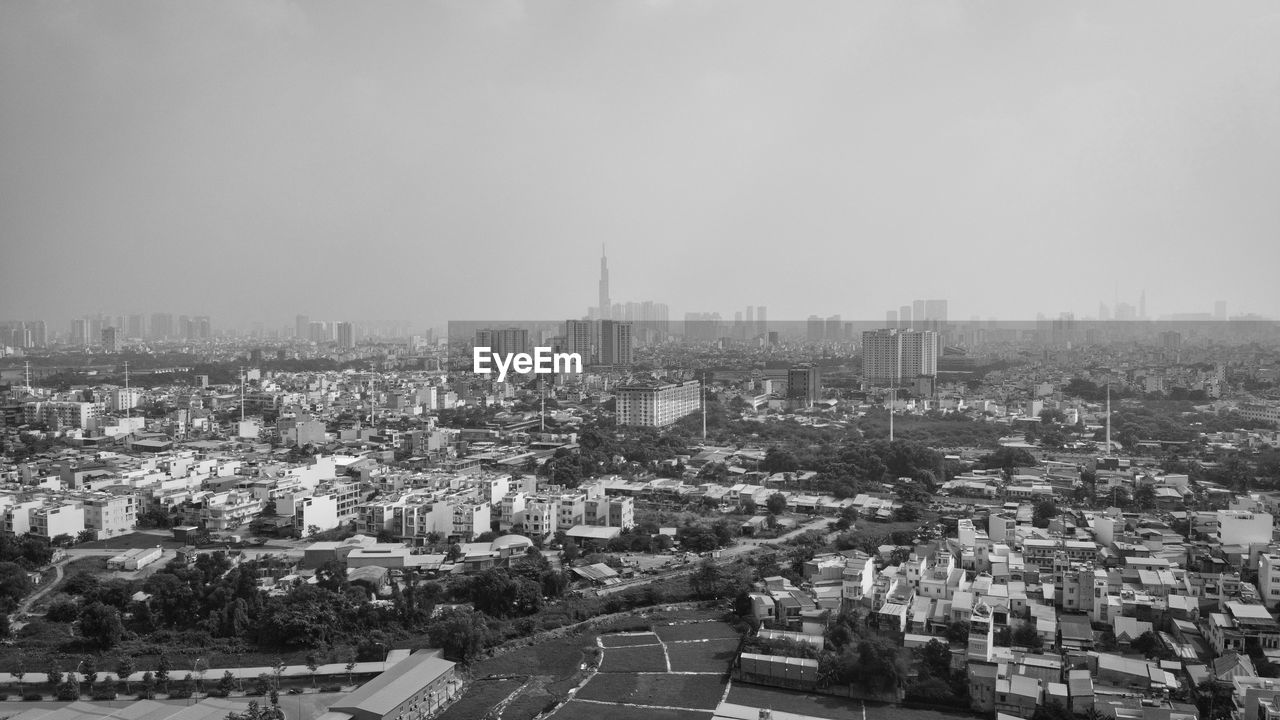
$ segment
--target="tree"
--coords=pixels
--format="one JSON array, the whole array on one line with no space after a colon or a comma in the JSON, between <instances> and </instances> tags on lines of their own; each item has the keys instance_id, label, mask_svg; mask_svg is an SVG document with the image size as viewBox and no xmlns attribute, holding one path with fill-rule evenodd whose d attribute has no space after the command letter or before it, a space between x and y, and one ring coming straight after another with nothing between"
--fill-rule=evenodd
<instances>
[{"instance_id":1,"label":"tree","mask_svg":"<svg viewBox=\"0 0 1280 720\"><path fill-rule=\"evenodd\" d=\"M235 686L235 676L230 670L226 670L218 681L217 688L222 695L227 695L232 691Z\"/></svg>"},{"instance_id":2,"label":"tree","mask_svg":"<svg viewBox=\"0 0 1280 720\"><path fill-rule=\"evenodd\" d=\"M13 611L24 597L34 588L26 569L13 562L0 562L0 612L8 613Z\"/></svg>"},{"instance_id":3,"label":"tree","mask_svg":"<svg viewBox=\"0 0 1280 720\"><path fill-rule=\"evenodd\" d=\"M912 502L907 502L893 509L893 519L897 522L916 522L921 518L922 514L920 506L916 503Z\"/></svg>"},{"instance_id":4,"label":"tree","mask_svg":"<svg viewBox=\"0 0 1280 720\"><path fill-rule=\"evenodd\" d=\"M313 690L316 686L316 675L319 665L319 661L315 653L307 653L305 661L308 669L311 675L313 683Z\"/></svg>"},{"instance_id":5,"label":"tree","mask_svg":"<svg viewBox=\"0 0 1280 720\"><path fill-rule=\"evenodd\" d=\"M78 619L80 610L79 606L75 599L65 595L57 595L50 603L46 609L45 616L46 620L53 622L73 622Z\"/></svg>"},{"instance_id":6,"label":"tree","mask_svg":"<svg viewBox=\"0 0 1280 720\"><path fill-rule=\"evenodd\" d=\"M921 672L944 681L951 675L951 661L952 655L950 647L947 643L935 639L919 648L917 652L920 664Z\"/></svg>"},{"instance_id":7,"label":"tree","mask_svg":"<svg viewBox=\"0 0 1280 720\"><path fill-rule=\"evenodd\" d=\"M1146 631L1133 640L1130 644L1131 648L1149 658L1155 655L1163 647L1158 637L1152 631Z\"/></svg>"},{"instance_id":8,"label":"tree","mask_svg":"<svg viewBox=\"0 0 1280 720\"><path fill-rule=\"evenodd\" d=\"M1139 510L1148 510L1154 507L1156 498L1154 486L1144 484L1136 487L1132 495L1131 502Z\"/></svg>"},{"instance_id":9,"label":"tree","mask_svg":"<svg viewBox=\"0 0 1280 720\"><path fill-rule=\"evenodd\" d=\"M80 630L84 637L91 640L99 647L103 649L110 649L120 642L124 634L124 628L117 609L99 602L93 602L85 607L80 614Z\"/></svg>"},{"instance_id":10,"label":"tree","mask_svg":"<svg viewBox=\"0 0 1280 720\"><path fill-rule=\"evenodd\" d=\"M1044 528L1048 527L1050 520L1060 514L1060 510L1052 500L1044 500L1035 504L1033 511L1033 526L1040 528Z\"/></svg>"},{"instance_id":11,"label":"tree","mask_svg":"<svg viewBox=\"0 0 1280 720\"><path fill-rule=\"evenodd\" d=\"M1033 651L1038 651L1042 649L1044 644L1042 638L1034 626L1029 623L1021 623L1011 633L1010 641L1014 646L1025 647Z\"/></svg>"},{"instance_id":12,"label":"tree","mask_svg":"<svg viewBox=\"0 0 1280 720\"><path fill-rule=\"evenodd\" d=\"M136 670L136 666L132 657L128 655L122 655L118 657L116 664L116 673L120 680L126 682L126 692L131 692L129 679Z\"/></svg>"},{"instance_id":13,"label":"tree","mask_svg":"<svg viewBox=\"0 0 1280 720\"><path fill-rule=\"evenodd\" d=\"M580 555L579 549L575 541L571 539L565 539L562 545L562 561L567 564L572 564Z\"/></svg>"},{"instance_id":14,"label":"tree","mask_svg":"<svg viewBox=\"0 0 1280 720\"><path fill-rule=\"evenodd\" d=\"M1065 413L1061 409L1045 408L1039 414L1039 420L1044 425L1059 424L1065 422L1067 418Z\"/></svg>"},{"instance_id":15,"label":"tree","mask_svg":"<svg viewBox=\"0 0 1280 720\"><path fill-rule=\"evenodd\" d=\"M786 496L779 492L769 496L766 502L766 506L769 512L773 515L778 515L784 512L787 507L787 501Z\"/></svg>"},{"instance_id":16,"label":"tree","mask_svg":"<svg viewBox=\"0 0 1280 720\"><path fill-rule=\"evenodd\" d=\"M445 612L432 623L428 630L429 639L434 646L442 648L446 657L465 662L474 658L482 651L491 638L488 624L483 614L465 609L456 609Z\"/></svg>"},{"instance_id":17,"label":"tree","mask_svg":"<svg viewBox=\"0 0 1280 720\"><path fill-rule=\"evenodd\" d=\"M969 623L961 621L957 621L948 624L945 634L946 639L951 643L956 644L963 644L968 642L971 629Z\"/></svg>"},{"instance_id":18,"label":"tree","mask_svg":"<svg viewBox=\"0 0 1280 720\"><path fill-rule=\"evenodd\" d=\"M163 690L167 691L169 678L172 667L169 659L166 654L162 652L157 661L157 665L154 676L157 683L161 686Z\"/></svg>"},{"instance_id":19,"label":"tree","mask_svg":"<svg viewBox=\"0 0 1280 720\"><path fill-rule=\"evenodd\" d=\"M341 659L345 662L345 669L348 681L348 685L352 684L352 673L357 662L357 657L355 649L347 646L340 654Z\"/></svg>"},{"instance_id":20,"label":"tree","mask_svg":"<svg viewBox=\"0 0 1280 720\"><path fill-rule=\"evenodd\" d=\"M703 599L713 599L718 596L722 575L720 569L711 558L704 558L691 576L689 581L690 587L696 597Z\"/></svg>"},{"instance_id":21,"label":"tree","mask_svg":"<svg viewBox=\"0 0 1280 720\"><path fill-rule=\"evenodd\" d=\"M760 465L760 470L767 473L793 472L799 469L799 464L795 456L791 453L785 450L774 447L769 449Z\"/></svg>"},{"instance_id":22,"label":"tree","mask_svg":"<svg viewBox=\"0 0 1280 720\"><path fill-rule=\"evenodd\" d=\"M231 712L226 716L226 720L284 720L284 715L281 709L275 704L268 708L263 708L255 701L250 701L245 711L241 713Z\"/></svg>"}]
</instances>

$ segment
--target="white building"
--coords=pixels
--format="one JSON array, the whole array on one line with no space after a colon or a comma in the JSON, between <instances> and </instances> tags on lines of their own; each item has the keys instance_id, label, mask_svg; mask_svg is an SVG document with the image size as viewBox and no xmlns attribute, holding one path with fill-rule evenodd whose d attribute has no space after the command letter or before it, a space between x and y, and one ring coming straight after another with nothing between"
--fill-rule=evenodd
<instances>
[{"instance_id":1,"label":"white building","mask_svg":"<svg viewBox=\"0 0 1280 720\"><path fill-rule=\"evenodd\" d=\"M1236 511L1230 510L1218 510L1217 514L1218 530L1221 544L1230 545L1269 544L1272 539L1273 517L1268 513Z\"/></svg>"},{"instance_id":2,"label":"white building","mask_svg":"<svg viewBox=\"0 0 1280 720\"><path fill-rule=\"evenodd\" d=\"M701 385L699 381L693 380L677 383L650 383L619 386L616 390L617 424L621 426L663 427L673 424L679 419L701 409Z\"/></svg>"},{"instance_id":3,"label":"white building","mask_svg":"<svg viewBox=\"0 0 1280 720\"><path fill-rule=\"evenodd\" d=\"M893 385L922 376L933 376L937 375L938 335L935 331L903 331L891 328L873 331L865 331L862 336L863 350L863 372L866 382L873 385Z\"/></svg>"},{"instance_id":4,"label":"white building","mask_svg":"<svg viewBox=\"0 0 1280 720\"><path fill-rule=\"evenodd\" d=\"M132 532L137 523L137 498L131 494L112 495L104 494L83 498L85 528L95 530L98 539L114 537Z\"/></svg>"}]
</instances>

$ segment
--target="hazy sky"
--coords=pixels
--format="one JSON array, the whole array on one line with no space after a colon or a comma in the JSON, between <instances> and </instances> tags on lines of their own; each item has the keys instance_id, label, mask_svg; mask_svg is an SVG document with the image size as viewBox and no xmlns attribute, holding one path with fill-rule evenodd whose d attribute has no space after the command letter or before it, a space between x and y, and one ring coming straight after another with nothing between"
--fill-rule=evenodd
<instances>
[{"instance_id":1,"label":"hazy sky","mask_svg":"<svg viewBox=\"0 0 1280 720\"><path fill-rule=\"evenodd\" d=\"M608 243L614 301L665 300L676 314L766 305L773 319L835 314L871 319L916 298L946 297L953 317L1097 311L1098 300L1134 302L1145 287L1150 314L1211 311L1214 299L1228 300L1230 312L1280 313L1280 8L1273 2L774 2L679 0L648 2L313 2L77 2L9 0L0 8L0 319L167 311L213 315L216 326L258 319L282 326L300 311L318 319L391 319L427 324L455 317L576 317L595 301L600 244Z\"/></svg>"}]
</instances>

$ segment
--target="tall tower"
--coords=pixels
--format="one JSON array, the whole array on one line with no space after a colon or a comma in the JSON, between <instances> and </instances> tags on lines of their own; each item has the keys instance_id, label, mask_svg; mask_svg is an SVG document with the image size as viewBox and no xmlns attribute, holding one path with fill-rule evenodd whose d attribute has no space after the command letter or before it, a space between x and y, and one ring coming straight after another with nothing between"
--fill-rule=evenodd
<instances>
[{"instance_id":1,"label":"tall tower","mask_svg":"<svg viewBox=\"0 0 1280 720\"><path fill-rule=\"evenodd\" d=\"M607 264L607 258L604 245L602 243L602 253L600 269L599 292L599 319L612 319L612 308L609 291L609 274Z\"/></svg>"}]
</instances>

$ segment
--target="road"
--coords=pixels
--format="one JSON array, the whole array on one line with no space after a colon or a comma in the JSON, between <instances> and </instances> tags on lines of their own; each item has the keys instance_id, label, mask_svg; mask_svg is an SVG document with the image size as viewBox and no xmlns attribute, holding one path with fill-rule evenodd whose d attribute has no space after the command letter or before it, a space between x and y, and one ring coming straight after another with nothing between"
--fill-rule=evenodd
<instances>
[{"instance_id":1,"label":"road","mask_svg":"<svg viewBox=\"0 0 1280 720\"><path fill-rule=\"evenodd\" d=\"M765 539L740 538L735 545L720 550L715 564L722 565L736 561L749 554L764 549L770 545L779 545L807 531L816 530L826 531L828 525L832 520L828 518L819 518L808 522L778 537ZM690 563L673 570L653 575L645 575L596 589L597 596L603 596L643 586L652 582L688 575L696 569L696 563Z\"/></svg>"}]
</instances>

